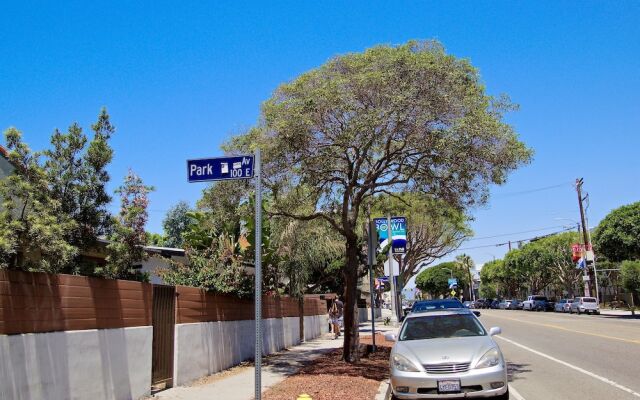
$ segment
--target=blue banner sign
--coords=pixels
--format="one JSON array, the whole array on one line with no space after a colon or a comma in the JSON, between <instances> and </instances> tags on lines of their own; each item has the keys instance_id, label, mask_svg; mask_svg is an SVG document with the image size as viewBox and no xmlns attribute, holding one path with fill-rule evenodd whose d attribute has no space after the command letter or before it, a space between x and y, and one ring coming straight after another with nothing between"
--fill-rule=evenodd
<instances>
[{"instance_id":1,"label":"blue banner sign","mask_svg":"<svg viewBox=\"0 0 640 400\"><path fill-rule=\"evenodd\" d=\"M406 253L407 239L406 217L391 217L391 224L392 252L395 254L402 254ZM375 218L374 220L376 227L381 248L386 247L388 242L388 235L387 218Z\"/></svg>"},{"instance_id":2,"label":"blue banner sign","mask_svg":"<svg viewBox=\"0 0 640 400\"><path fill-rule=\"evenodd\" d=\"M237 156L218 158L199 159L187 160L188 182L197 182L242 179L251 179L254 175L254 157L251 155L246 155L242 156Z\"/></svg>"}]
</instances>

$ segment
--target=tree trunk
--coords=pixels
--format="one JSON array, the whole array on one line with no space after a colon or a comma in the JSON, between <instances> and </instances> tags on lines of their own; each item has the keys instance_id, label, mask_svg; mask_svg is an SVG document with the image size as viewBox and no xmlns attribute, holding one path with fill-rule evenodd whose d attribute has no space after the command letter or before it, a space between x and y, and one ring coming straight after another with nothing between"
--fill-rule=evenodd
<instances>
[{"instance_id":1,"label":"tree trunk","mask_svg":"<svg viewBox=\"0 0 640 400\"><path fill-rule=\"evenodd\" d=\"M356 317L357 306L358 256L358 247L357 240L347 240L346 247L346 265L343 272L345 280L345 294L344 315L344 331L343 358L346 362L353 363L359 362L359 336L358 321Z\"/></svg>"},{"instance_id":2,"label":"tree trunk","mask_svg":"<svg viewBox=\"0 0 640 400\"><path fill-rule=\"evenodd\" d=\"M301 295L298 302L299 320L299 339L300 343L304 342L305 335L304 334L304 295Z\"/></svg>"}]
</instances>

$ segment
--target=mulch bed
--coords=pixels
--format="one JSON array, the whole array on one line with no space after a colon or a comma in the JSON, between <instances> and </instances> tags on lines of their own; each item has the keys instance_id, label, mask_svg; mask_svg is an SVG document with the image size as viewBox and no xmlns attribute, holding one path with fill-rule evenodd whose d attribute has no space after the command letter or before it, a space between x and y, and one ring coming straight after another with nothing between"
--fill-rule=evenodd
<instances>
[{"instance_id":1,"label":"mulch bed","mask_svg":"<svg viewBox=\"0 0 640 400\"><path fill-rule=\"evenodd\" d=\"M384 339L381 335L376 337L377 352L362 357L359 364L349 364L342 361L342 349L337 349L316 359L296 373L268 390L261 396L265 400L295 400L301 394L308 394L314 400L336 400L351 399L374 400L381 382L389 377L389 363L390 349L389 345L383 346ZM371 337L360 337L361 344L371 343Z\"/></svg>"}]
</instances>

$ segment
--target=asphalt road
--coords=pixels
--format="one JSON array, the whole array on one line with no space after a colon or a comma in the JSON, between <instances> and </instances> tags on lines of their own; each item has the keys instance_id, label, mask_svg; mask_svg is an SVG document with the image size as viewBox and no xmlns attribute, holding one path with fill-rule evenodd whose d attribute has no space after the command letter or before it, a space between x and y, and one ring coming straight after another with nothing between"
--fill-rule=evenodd
<instances>
[{"instance_id":1,"label":"asphalt road","mask_svg":"<svg viewBox=\"0 0 640 400\"><path fill-rule=\"evenodd\" d=\"M511 399L542 400L595 400L640 399L640 319L631 320L618 317L577 315L509 310L480 310L482 314L480 318L486 328L497 326L502 327L502 333L496 340L500 346L509 365L510 386L517 392Z\"/></svg>"}]
</instances>

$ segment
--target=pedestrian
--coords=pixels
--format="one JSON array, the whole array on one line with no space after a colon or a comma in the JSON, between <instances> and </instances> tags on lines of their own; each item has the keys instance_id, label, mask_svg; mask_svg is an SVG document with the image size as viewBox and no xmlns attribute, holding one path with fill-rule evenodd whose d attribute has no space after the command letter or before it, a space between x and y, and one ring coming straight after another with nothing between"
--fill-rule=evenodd
<instances>
[{"instance_id":1,"label":"pedestrian","mask_svg":"<svg viewBox=\"0 0 640 400\"><path fill-rule=\"evenodd\" d=\"M339 296L337 296L332 305L329 311L329 317L332 328L332 331L334 335L334 339L336 339L340 336L343 320L343 311L344 305Z\"/></svg>"}]
</instances>

